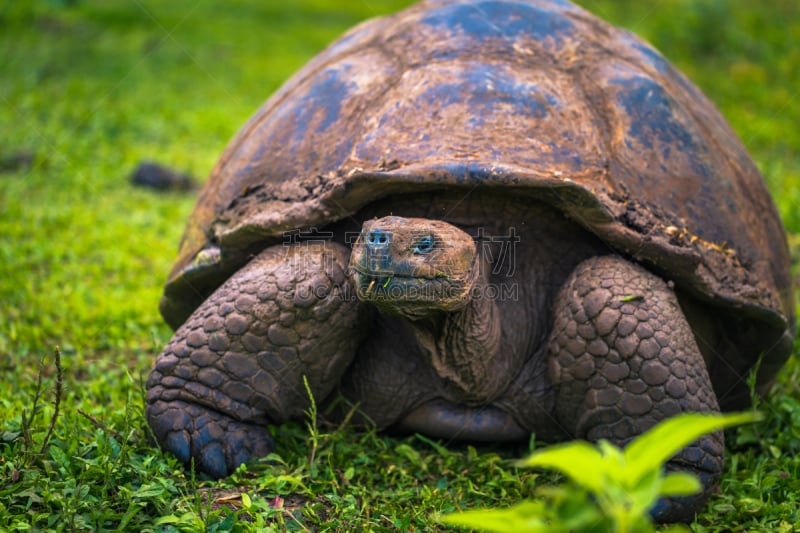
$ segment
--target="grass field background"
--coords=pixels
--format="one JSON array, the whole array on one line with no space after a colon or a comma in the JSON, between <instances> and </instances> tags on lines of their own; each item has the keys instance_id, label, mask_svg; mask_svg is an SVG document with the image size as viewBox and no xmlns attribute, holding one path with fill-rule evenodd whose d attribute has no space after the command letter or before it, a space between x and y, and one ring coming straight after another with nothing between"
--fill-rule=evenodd
<instances>
[{"instance_id":1,"label":"grass field background","mask_svg":"<svg viewBox=\"0 0 800 533\"><path fill-rule=\"evenodd\" d=\"M0 530L236 531L272 527L278 530L436 530L435 513L479 505L503 506L528 495L541 476L513 468L511 451L448 447L416 437L400 439L342 429L314 435L301 424L280 427L277 465L255 465L220 483L194 479L176 461L148 446L143 416L143 381L155 356L172 334L157 313L158 298L194 199L191 193L158 194L131 187L127 178L139 160L154 159L204 179L233 133L280 83L344 30L363 19L396 10L412 3L399 0L239 0L230 2L129 0L0 1ZM717 103L760 166L787 228L796 261L800 251L800 65L800 8L795 0L756 3L748 0L585 0L580 3L603 18L633 30L654 44ZM765 424L731 433L727 471L719 492L693 526L694 531L800 531L800 370L796 357L783 371L773 395L760 407L769 415ZM60 345L64 372L59 416L45 453L37 456L53 413L57 377L51 354ZM39 369L44 391L30 424Z\"/></svg>"}]
</instances>

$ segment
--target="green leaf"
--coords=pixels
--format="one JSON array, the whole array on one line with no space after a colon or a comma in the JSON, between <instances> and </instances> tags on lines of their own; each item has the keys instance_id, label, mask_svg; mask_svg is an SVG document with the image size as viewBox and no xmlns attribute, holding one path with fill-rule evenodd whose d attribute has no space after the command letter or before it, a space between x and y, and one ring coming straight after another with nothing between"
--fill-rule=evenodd
<instances>
[{"instance_id":1,"label":"green leaf","mask_svg":"<svg viewBox=\"0 0 800 533\"><path fill-rule=\"evenodd\" d=\"M236 516L234 513L230 513L221 521L217 523L213 529L214 532L231 532L236 524Z\"/></svg>"},{"instance_id":2,"label":"green leaf","mask_svg":"<svg viewBox=\"0 0 800 533\"><path fill-rule=\"evenodd\" d=\"M68 469L70 465L70 461L69 458L64 451L60 448L56 446L50 446L48 449L50 456L61 466L65 469Z\"/></svg>"},{"instance_id":3,"label":"green leaf","mask_svg":"<svg viewBox=\"0 0 800 533\"><path fill-rule=\"evenodd\" d=\"M596 531L603 532L610 530L610 523L602 513L600 508L597 504L595 497L590 497L588 491L576 487L571 484L564 484L556 486L545 486L537 488L536 493L537 497L544 501L549 512L550 524L558 524L568 531L578 531L587 533Z\"/></svg>"},{"instance_id":4,"label":"green leaf","mask_svg":"<svg viewBox=\"0 0 800 533\"><path fill-rule=\"evenodd\" d=\"M623 450L617 446L604 439L600 439L596 445L602 455L605 466L604 472L607 476L606 481L613 481L617 483L624 484L625 480L624 475L625 460Z\"/></svg>"},{"instance_id":5,"label":"green leaf","mask_svg":"<svg viewBox=\"0 0 800 533\"><path fill-rule=\"evenodd\" d=\"M670 472L663 478L660 490L660 495L666 497L687 496L698 493L702 490L702 485L695 475L685 472Z\"/></svg>"},{"instance_id":6,"label":"green leaf","mask_svg":"<svg viewBox=\"0 0 800 533\"><path fill-rule=\"evenodd\" d=\"M625 491L627 501L630 502L630 507L632 514L639 516L645 515L650 508L656 503L661 493L663 478L661 469L654 469L649 471L640 479L638 484L630 488L627 480L623 479L622 484Z\"/></svg>"},{"instance_id":7,"label":"green leaf","mask_svg":"<svg viewBox=\"0 0 800 533\"><path fill-rule=\"evenodd\" d=\"M762 416L756 412L745 412L722 415L709 413L687 413L665 420L630 443L625 450L626 476L631 484L635 485L650 470L659 468L683 448L704 435L727 427L761 420Z\"/></svg>"},{"instance_id":8,"label":"green leaf","mask_svg":"<svg viewBox=\"0 0 800 533\"><path fill-rule=\"evenodd\" d=\"M768 448L773 458L778 459L781 457L782 453L781 449L778 447L774 445L769 445Z\"/></svg>"},{"instance_id":9,"label":"green leaf","mask_svg":"<svg viewBox=\"0 0 800 533\"><path fill-rule=\"evenodd\" d=\"M244 493L241 493L241 495L242 505L245 510L249 510L251 508L252 504L251 498L250 498L248 494Z\"/></svg>"},{"instance_id":10,"label":"green leaf","mask_svg":"<svg viewBox=\"0 0 800 533\"><path fill-rule=\"evenodd\" d=\"M435 449L439 455L444 457L448 457L453 454L444 446L443 446L434 440L427 437L421 434L417 433L414 437Z\"/></svg>"},{"instance_id":11,"label":"green leaf","mask_svg":"<svg viewBox=\"0 0 800 533\"><path fill-rule=\"evenodd\" d=\"M9 431L4 431L0 436L0 441L7 442L12 442L16 440L21 434L21 432Z\"/></svg>"},{"instance_id":12,"label":"green leaf","mask_svg":"<svg viewBox=\"0 0 800 533\"><path fill-rule=\"evenodd\" d=\"M154 484L145 484L138 488L132 495L133 498L138 499L151 499L160 496L167 491L160 485L152 483Z\"/></svg>"},{"instance_id":13,"label":"green leaf","mask_svg":"<svg viewBox=\"0 0 800 533\"><path fill-rule=\"evenodd\" d=\"M421 460L421 454L411 446L405 443L401 443L396 446L395 451L399 454L404 456L413 464L419 464Z\"/></svg>"},{"instance_id":14,"label":"green leaf","mask_svg":"<svg viewBox=\"0 0 800 533\"><path fill-rule=\"evenodd\" d=\"M546 523L545 518L547 512L542 502L524 501L514 506L506 509L485 509L473 510L450 514L440 517L439 521L446 524L478 529L498 533L531 533L564 531L555 525Z\"/></svg>"},{"instance_id":15,"label":"green leaf","mask_svg":"<svg viewBox=\"0 0 800 533\"><path fill-rule=\"evenodd\" d=\"M659 528L659 533L689 533L692 531L685 526L680 524L672 525L666 527Z\"/></svg>"},{"instance_id":16,"label":"green leaf","mask_svg":"<svg viewBox=\"0 0 800 533\"><path fill-rule=\"evenodd\" d=\"M523 466L541 468L560 471L569 477L577 484L597 493L603 491L605 475L608 469L607 462L598 449L583 441L576 441L547 448L536 452L519 463Z\"/></svg>"},{"instance_id":17,"label":"green leaf","mask_svg":"<svg viewBox=\"0 0 800 533\"><path fill-rule=\"evenodd\" d=\"M173 514L169 515L166 515L159 518L155 521L155 525L175 524L181 522L181 518Z\"/></svg>"}]
</instances>

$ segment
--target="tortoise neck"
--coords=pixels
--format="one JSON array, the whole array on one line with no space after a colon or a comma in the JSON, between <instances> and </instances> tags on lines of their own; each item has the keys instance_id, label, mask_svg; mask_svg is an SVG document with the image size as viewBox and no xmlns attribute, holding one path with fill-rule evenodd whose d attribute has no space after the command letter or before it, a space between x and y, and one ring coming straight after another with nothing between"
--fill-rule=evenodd
<instances>
[{"instance_id":1,"label":"tortoise neck","mask_svg":"<svg viewBox=\"0 0 800 533\"><path fill-rule=\"evenodd\" d=\"M440 311L423 319L410 321L419 344L437 374L443 381L451 398L467 403L483 403L497 397L505 390L509 380L508 372L503 371L501 343L501 313L495 300L487 297L489 284L486 264L481 261L480 270L472 290L472 297L464 307L457 311L447 312Z\"/></svg>"}]
</instances>

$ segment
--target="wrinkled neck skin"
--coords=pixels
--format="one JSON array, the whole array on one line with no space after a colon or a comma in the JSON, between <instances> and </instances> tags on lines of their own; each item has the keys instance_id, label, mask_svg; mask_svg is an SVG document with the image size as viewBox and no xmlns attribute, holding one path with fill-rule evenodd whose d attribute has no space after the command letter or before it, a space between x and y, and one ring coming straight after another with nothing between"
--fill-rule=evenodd
<instances>
[{"instance_id":1,"label":"wrinkled neck skin","mask_svg":"<svg viewBox=\"0 0 800 533\"><path fill-rule=\"evenodd\" d=\"M498 363L501 356L501 314L496 301L487 297L488 275L489 266L480 261L478 275L471 292L473 296L462 309L447 312L439 310L433 311L426 317L414 320L409 320L418 342L436 373L443 381L451 398L467 404L481 404L496 398L505 390L510 377L497 369L506 366Z\"/></svg>"}]
</instances>

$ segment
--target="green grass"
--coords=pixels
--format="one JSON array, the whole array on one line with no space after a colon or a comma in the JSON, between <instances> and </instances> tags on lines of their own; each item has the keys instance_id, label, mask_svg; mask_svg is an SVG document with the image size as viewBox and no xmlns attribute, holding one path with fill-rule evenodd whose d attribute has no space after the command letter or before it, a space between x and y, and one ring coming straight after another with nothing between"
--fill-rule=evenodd
<instances>
[{"instance_id":1,"label":"green grass","mask_svg":"<svg viewBox=\"0 0 800 533\"><path fill-rule=\"evenodd\" d=\"M204 178L231 136L278 85L343 30L366 17L392 11L410 3L402 0L318 0L210 2L133 0L21 1L0 0L0 162L23 149L33 154L32 166L0 174L0 530L47 530L224 531L257 529L264 520L279 530L437 530L432 515L469 507L509 505L529 495L540 474L515 469L512 459L528 451L443 447L419 437L400 438L324 427L311 464L312 435L300 424L277 428L279 447L275 465L258 464L218 484L193 478L174 460L149 447L143 416L143 381L156 354L171 335L157 313L158 299L194 198L185 194L158 195L130 187L127 177L139 159L156 159ZM793 0L758 3L742 0L664 0L654 4L632 0L586 0L582 3L604 18L627 27L651 41L717 103L747 145L766 177L796 250L800 251L800 50L800 6ZM728 467L719 492L693 526L694 531L800 531L800 368L796 357L782 373L775 391L762 406L767 422L730 434ZM56 344L62 347L65 386L58 420L43 457L36 454L49 428L56 377L51 355ZM25 442L22 413L30 417L42 358L43 394Z\"/></svg>"}]
</instances>

